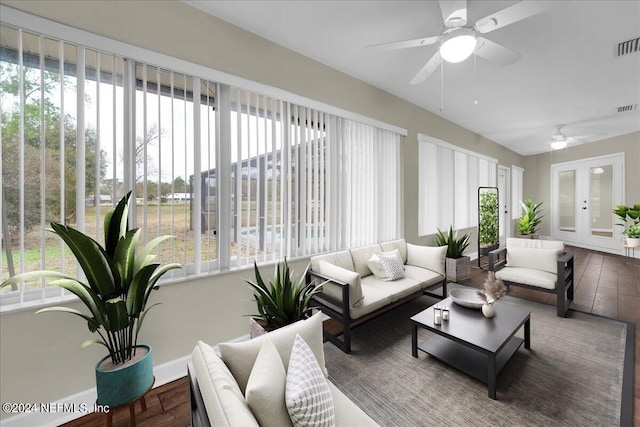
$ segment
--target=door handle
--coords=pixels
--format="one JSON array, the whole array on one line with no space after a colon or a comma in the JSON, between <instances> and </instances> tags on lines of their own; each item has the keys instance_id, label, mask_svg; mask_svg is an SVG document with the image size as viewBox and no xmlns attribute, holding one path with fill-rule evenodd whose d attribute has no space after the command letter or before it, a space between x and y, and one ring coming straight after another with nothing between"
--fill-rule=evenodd
<instances>
[{"instance_id":1,"label":"door handle","mask_svg":"<svg viewBox=\"0 0 640 427\"><path fill-rule=\"evenodd\" d=\"M588 208L586 207L582 207L583 210L586 210Z\"/></svg>"}]
</instances>

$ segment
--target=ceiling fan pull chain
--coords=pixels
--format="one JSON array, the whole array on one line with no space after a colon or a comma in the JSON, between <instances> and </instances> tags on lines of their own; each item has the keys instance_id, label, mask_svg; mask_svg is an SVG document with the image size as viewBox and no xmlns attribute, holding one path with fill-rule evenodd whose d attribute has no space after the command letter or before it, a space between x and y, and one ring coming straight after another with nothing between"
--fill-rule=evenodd
<instances>
[{"instance_id":1,"label":"ceiling fan pull chain","mask_svg":"<svg viewBox=\"0 0 640 427\"><path fill-rule=\"evenodd\" d=\"M442 57L441 59L441 103L440 112L444 112L445 111L444 102L444 67L445 61L442 60Z\"/></svg>"},{"instance_id":2,"label":"ceiling fan pull chain","mask_svg":"<svg viewBox=\"0 0 640 427\"><path fill-rule=\"evenodd\" d=\"M477 55L475 51L475 49L473 54L474 64L474 105L478 105L477 92L478 85L477 78Z\"/></svg>"}]
</instances>

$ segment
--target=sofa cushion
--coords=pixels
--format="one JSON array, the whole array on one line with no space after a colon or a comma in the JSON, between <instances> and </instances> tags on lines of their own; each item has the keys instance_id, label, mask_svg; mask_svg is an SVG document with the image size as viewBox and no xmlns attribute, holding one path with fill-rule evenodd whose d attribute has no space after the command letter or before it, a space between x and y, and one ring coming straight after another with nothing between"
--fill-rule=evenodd
<instances>
[{"instance_id":1,"label":"sofa cushion","mask_svg":"<svg viewBox=\"0 0 640 427\"><path fill-rule=\"evenodd\" d=\"M192 353L192 362L210 422L211 426L259 426L256 421L234 377L227 367L214 351L212 347L202 342L198 341Z\"/></svg>"},{"instance_id":2,"label":"sofa cushion","mask_svg":"<svg viewBox=\"0 0 640 427\"><path fill-rule=\"evenodd\" d=\"M313 353L300 335L296 335L291 353L290 361L286 379L285 401L287 410L294 426L306 426L331 427L335 426L335 420L334 405L331 392L326 379Z\"/></svg>"},{"instance_id":3,"label":"sofa cushion","mask_svg":"<svg viewBox=\"0 0 640 427\"><path fill-rule=\"evenodd\" d=\"M422 288L421 283L414 279L406 277L392 281L383 281L372 276L363 279L363 290L368 293L375 290L385 293L389 296L390 302L396 301L421 290Z\"/></svg>"},{"instance_id":4,"label":"sofa cushion","mask_svg":"<svg viewBox=\"0 0 640 427\"><path fill-rule=\"evenodd\" d=\"M310 261L311 265L311 269L315 271L320 271L319 265L319 261L323 260L329 263L351 271L355 271L350 251L346 250L327 254L318 255L311 257Z\"/></svg>"},{"instance_id":5,"label":"sofa cushion","mask_svg":"<svg viewBox=\"0 0 640 427\"><path fill-rule=\"evenodd\" d=\"M422 288L444 281L444 276L433 271L428 269L411 265L405 265L405 277L413 279L419 282Z\"/></svg>"},{"instance_id":6,"label":"sofa cushion","mask_svg":"<svg viewBox=\"0 0 640 427\"><path fill-rule=\"evenodd\" d=\"M358 306L362 301L363 297L361 285L361 276L356 272L351 271L329 263L321 259L319 262L320 273L327 276L342 282L348 283L349 289L349 301L351 306ZM341 301L342 301L342 287L328 283L323 286L323 292Z\"/></svg>"},{"instance_id":7,"label":"sofa cushion","mask_svg":"<svg viewBox=\"0 0 640 427\"><path fill-rule=\"evenodd\" d=\"M372 253L378 255L382 252L380 245L376 244L363 247L351 249L350 251L352 258L355 271L360 274L361 277L365 277L372 274L372 271L368 268L367 262L371 257Z\"/></svg>"},{"instance_id":8,"label":"sofa cushion","mask_svg":"<svg viewBox=\"0 0 640 427\"><path fill-rule=\"evenodd\" d=\"M407 263L407 242L403 239L399 239L393 241L385 242L380 245L383 252L390 252L396 249L398 250L401 256L402 261L403 265Z\"/></svg>"},{"instance_id":9,"label":"sofa cushion","mask_svg":"<svg viewBox=\"0 0 640 427\"><path fill-rule=\"evenodd\" d=\"M286 373L278 351L270 340L266 338L252 368L246 387L245 398L250 408L261 427L284 427L292 425L285 402Z\"/></svg>"},{"instance_id":10,"label":"sofa cushion","mask_svg":"<svg viewBox=\"0 0 640 427\"><path fill-rule=\"evenodd\" d=\"M336 426L376 427L380 426L351 400L340 391L330 380L328 383L333 397L335 416Z\"/></svg>"},{"instance_id":11,"label":"sofa cushion","mask_svg":"<svg viewBox=\"0 0 640 427\"><path fill-rule=\"evenodd\" d=\"M557 258L561 255L562 251L558 249L542 249L525 247L512 245L513 246L507 247L507 267L519 267L528 268L545 271L551 273L557 273Z\"/></svg>"},{"instance_id":12,"label":"sofa cushion","mask_svg":"<svg viewBox=\"0 0 640 427\"><path fill-rule=\"evenodd\" d=\"M386 278L383 280L393 281L404 277L404 270L403 265L399 257L396 253L391 253L389 254L382 254L378 256L379 260L385 271Z\"/></svg>"},{"instance_id":13,"label":"sofa cushion","mask_svg":"<svg viewBox=\"0 0 640 427\"><path fill-rule=\"evenodd\" d=\"M324 356L323 345L322 312L318 312L309 318L275 330L259 337L247 341L228 343L220 343L219 347L223 360L236 380L243 394L244 394L249 376L264 340L269 339L277 349L286 371L287 370L292 346L296 334L300 335L313 351L323 371L327 375Z\"/></svg>"},{"instance_id":14,"label":"sofa cushion","mask_svg":"<svg viewBox=\"0 0 640 427\"><path fill-rule=\"evenodd\" d=\"M426 268L444 276L445 274L445 263L447 248L446 246L434 247L414 245L407 242L407 264L419 267Z\"/></svg>"},{"instance_id":15,"label":"sofa cushion","mask_svg":"<svg viewBox=\"0 0 640 427\"><path fill-rule=\"evenodd\" d=\"M545 271L527 268L515 267L505 267L495 273L496 277L506 281L511 281L516 283L539 287L547 289L555 289L556 287L557 275Z\"/></svg>"}]
</instances>

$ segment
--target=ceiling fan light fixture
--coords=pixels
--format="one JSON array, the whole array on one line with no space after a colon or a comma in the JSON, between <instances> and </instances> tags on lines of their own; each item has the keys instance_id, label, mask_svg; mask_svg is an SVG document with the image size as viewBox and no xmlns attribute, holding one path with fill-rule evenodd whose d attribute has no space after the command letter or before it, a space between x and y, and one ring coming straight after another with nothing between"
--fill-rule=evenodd
<instances>
[{"instance_id":1,"label":"ceiling fan light fixture","mask_svg":"<svg viewBox=\"0 0 640 427\"><path fill-rule=\"evenodd\" d=\"M477 43L474 30L470 28L466 28L462 27L449 32L443 36L440 47L440 54L445 61L452 63L458 63L463 61L469 57L475 50Z\"/></svg>"},{"instance_id":2,"label":"ceiling fan light fixture","mask_svg":"<svg viewBox=\"0 0 640 427\"><path fill-rule=\"evenodd\" d=\"M567 145L567 140L565 139L561 140L558 140L551 142L551 148L557 150L565 148Z\"/></svg>"}]
</instances>

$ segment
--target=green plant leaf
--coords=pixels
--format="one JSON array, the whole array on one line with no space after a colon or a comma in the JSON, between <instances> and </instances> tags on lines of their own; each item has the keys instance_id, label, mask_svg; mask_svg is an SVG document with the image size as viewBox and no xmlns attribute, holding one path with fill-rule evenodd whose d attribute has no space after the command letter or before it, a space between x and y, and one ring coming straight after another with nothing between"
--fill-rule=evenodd
<instances>
[{"instance_id":1,"label":"green plant leaf","mask_svg":"<svg viewBox=\"0 0 640 427\"><path fill-rule=\"evenodd\" d=\"M114 210L105 217L104 230L105 228L105 251L110 257L114 256L117 244L120 238L124 237L128 229L127 220L128 222L128 206L131 195L131 191L129 191L119 202Z\"/></svg>"},{"instance_id":2,"label":"green plant leaf","mask_svg":"<svg viewBox=\"0 0 640 427\"><path fill-rule=\"evenodd\" d=\"M139 271L135 275L128 290L126 301L127 310L130 316L134 317L138 317L144 308L145 295L148 287L152 287L150 280L154 272L159 266L161 264L151 264L144 267Z\"/></svg>"},{"instance_id":3,"label":"green plant leaf","mask_svg":"<svg viewBox=\"0 0 640 427\"><path fill-rule=\"evenodd\" d=\"M74 279L59 279L51 282L51 285L58 286L67 290L79 297L81 301L85 304L97 322L108 330L108 320L104 315L105 311L105 307L104 303L96 293L90 288Z\"/></svg>"},{"instance_id":4,"label":"green plant leaf","mask_svg":"<svg viewBox=\"0 0 640 427\"><path fill-rule=\"evenodd\" d=\"M82 318L87 321L89 330L93 333L98 329L100 325L94 317L90 317L75 309L67 307L47 307L37 311L36 314L47 312L61 312L66 313L73 314Z\"/></svg>"},{"instance_id":5,"label":"green plant leaf","mask_svg":"<svg viewBox=\"0 0 640 427\"><path fill-rule=\"evenodd\" d=\"M55 233L63 239L76 258L82 269L92 290L104 297L109 297L113 295L115 290L115 283L110 260L102 247L93 239L77 230L58 223L52 223L51 225Z\"/></svg>"},{"instance_id":6,"label":"green plant leaf","mask_svg":"<svg viewBox=\"0 0 640 427\"><path fill-rule=\"evenodd\" d=\"M128 327L130 323L127 311L127 306L125 302L120 296L116 298L110 299L105 302L105 313L109 321L109 332L116 332Z\"/></svg>"},{"instance_id":7,"label":"green plant leaf","mask_svg":"<svg viewBox=\"0 0 640 427\"><path fill-rule=\"evenodd\" d=\"M91 339L86 341L81 345L81 348L85 348L93 344L99 344L109 348L109 347L103 340L95 339Z\"/></svg>"},{"instance_id":8,"label":"green plant leaf","mask_svg":"<svg viewBox=\"0 0 640 427\"><path fill-rule=\"evenodd\" d=\"M156 306L161 305L161 303L156 303L152 305L144 310L141 314L138 320L136 330L136 334L140 331L142 324L146 316L146 315L151 309L152 308Z\"/></svg>"},{"instance_id":9,"label":"green plant leaf","mask_svg":"<svg viewBox=\"0 0 640 427\"><path fill-rule=\"evenodd\" d=\"M130 285L137 270L134 269L137 244L141 233L141 229L135 229L127 232L124 238L121 238L117 243L114 255L114 263L119 273L121 281L120 286L121 293L127 293Z\"/></svg>"},{"instance_id":10,"label":"green plant leaf","mask_svg":"<svg viewBox=\"0 0 640 427\"><path fill-rule=\"evenodd\" d=\"M153 262L156 257L155 255L150 255L151 251L161 243L167 240L175 238L175 236L169 235L165 235L163 236L159 236L153 239L146 244L138 253L136 257L135 262L134 270L137 271L143 267Z\"/></svg>"}]
</instances>

